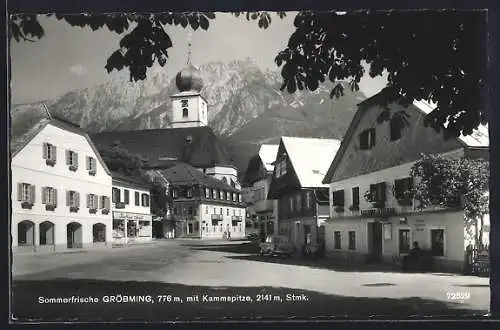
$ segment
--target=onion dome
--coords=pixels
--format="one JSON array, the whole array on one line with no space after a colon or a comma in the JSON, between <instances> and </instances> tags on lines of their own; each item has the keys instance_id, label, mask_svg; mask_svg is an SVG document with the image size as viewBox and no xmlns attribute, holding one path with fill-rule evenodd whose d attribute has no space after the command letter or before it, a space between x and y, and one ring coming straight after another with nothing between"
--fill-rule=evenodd
<instances>
[{"instance_id":1,"label":"onion dome","mask_svg":"<svg viewBox=\"0 0 500 330\"><path fill-rule=\"evenodd\" d=\"M180 92L189 91L193 91L200 92L203 86L203 82L200 71L191 64L189 63L186 67L179 72L176 77L176 83L177 87Z\"/></svg>"}]
</instances>

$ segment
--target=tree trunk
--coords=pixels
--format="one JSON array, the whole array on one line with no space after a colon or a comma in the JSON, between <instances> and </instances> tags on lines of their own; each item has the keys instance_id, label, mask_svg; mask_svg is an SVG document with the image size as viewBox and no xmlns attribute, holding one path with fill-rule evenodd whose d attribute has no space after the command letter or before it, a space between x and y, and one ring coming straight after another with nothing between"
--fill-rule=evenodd
<instances>
[{"instance_id":1,"label":"tree trunk","mask_svg":"<svg viewBox=\"0 0 500 330\"><path fill-rule=\"evenodd\" d=\"M484 244L483 243L483 237L484 219L484 215L481 215L480 220L480 226L479 233L478 237L480 246L482 248Z\"/></svg>"},{"instance_id":2,"label":"tree trunk","mask_svg":"<svg viewBox=\"0 0 500 330\"><path fill-rule=\"evenodd\" d=\"M478 220L476 217L474 220L474 231L475 229L474 238L476 247L478 247L480 246L479 235Z\"/></svg>"}]
</instances>

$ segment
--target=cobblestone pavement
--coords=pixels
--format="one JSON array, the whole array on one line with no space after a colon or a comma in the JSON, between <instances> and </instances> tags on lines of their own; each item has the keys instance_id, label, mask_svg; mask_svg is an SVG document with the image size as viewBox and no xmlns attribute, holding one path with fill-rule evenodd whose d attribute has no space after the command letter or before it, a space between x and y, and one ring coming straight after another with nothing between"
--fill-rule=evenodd
<instances>
[{"instance_id":1,"label":"cobblestone pavement","mask_svg":"<svg viewBox=\"0 0 500 330\"><path fill-rule=\"evenodd\" d=\"M291 260L257 256L253 253L256 246L243 242L180 240L165 240L141 246L75 253L59 253L40 255L14 255L13 272L14 307L19 308L19 318L49 319L63 319L69 315L83 319L104 319L103 306L98 307L68 305L63 307L51 305L37 306L37 296L56 297L94 294L100 297L106 292L111 295L122 294L150 295L156 297L176 295L185 300L187 296L226 296L249 295L254 299L286 299L288 294L302 297L292 305L282 304L272 308L254 303L228 304L200 304L198 309L182 309L180 303L173 308L169 306L169 317L160 312L147 317L187 318L202 315L206 318L227 313L238 306L231 314L243 316L273 313L267 317L291 315L306 317L310 315L366 317L370 315L378 315L406 317L411 315L426 316L432 315L453 316L468 314L482 315L487 313L489 306L489 279L476 277L445 274L411 274L371 269L349 269L319 262ZM128 306L115 304L107 315L113 319L132 317L127 311ZM153 313L150 307L142 313L134 312L136 318L145 317L145 313Z\"/></svg>"}]
</instances>

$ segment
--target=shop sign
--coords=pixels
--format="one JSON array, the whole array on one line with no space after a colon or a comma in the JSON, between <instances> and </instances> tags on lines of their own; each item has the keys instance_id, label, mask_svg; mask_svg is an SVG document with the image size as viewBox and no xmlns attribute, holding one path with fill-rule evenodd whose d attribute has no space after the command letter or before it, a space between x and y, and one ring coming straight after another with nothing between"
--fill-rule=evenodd
<instances>
[{"instance_id":1,"label":"shop sign","mask_svg":"<svg viewBox=\"0 0 500 330\"><path fill-rule=\"evenodd\" d=\"M127 220L142 221L152 221L152 217L151 215L122 212L114 211L113 214L113 219L118 220L124 220L129 221Z\"/></svg>"}]
</instances>

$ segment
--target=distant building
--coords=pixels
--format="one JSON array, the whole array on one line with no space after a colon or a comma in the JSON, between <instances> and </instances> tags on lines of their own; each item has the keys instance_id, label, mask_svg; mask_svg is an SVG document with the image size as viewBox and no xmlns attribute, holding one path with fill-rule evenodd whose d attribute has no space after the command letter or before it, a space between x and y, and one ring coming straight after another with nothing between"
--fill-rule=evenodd
<instances>
[{"instance_id":1,"label":"distant building","mask_svg":"<svg viewBox=\"0 0 500 330\"><path fill-rule=\"evenodd\" d=\"M278 199L278 225L280 233L287 236L295 245L299 249L308 244L316 245L324 241L324 222L329 217L328 194L328 185L321 182L340 145L340 141L333 139L301 138L293 137L282 137L279 146L275 162L273 175L268 194L268 199Z\"/></svg>"},{"instance_id":2,"label":"distant building","mask_svg":"<svg viewBox=\"0 0 500 330\"><path fill-rule=\"evenodd\" d=\"M249 224L257 223L260 229L267 235L278 233L278 205L277 200L273 200L267 199L270 185L272 180L274 168L274 163L278 150L279 145L269 145L263 144L260 148L258 154L253 156L249 161L245 174L242 191L243 201L248 205L247 212L249 216L253 221Z\"/></svg>"},{"instance_id":3,"label":"distant building","mask_svg":"<svg viewBox=\"0 0 500 330\"><path fill-rule=\"evenodd\" d=\"M402 256L408 253L414 241L418 242L420 247L431 251L436 258L437 267L443 270L460 270L464 260L464 249L471 241L464 227L464 212L460 207L456 209L431 208L421 211L417 210L415 201L404 194L412 187L414 179L410 176L410 169L422 153L439 154L449 157L488 158L488 148L489 142L487 129L483 127L470 136L444 140L443 134L423 125L424 116L433 108L424 102L416 102L405 109L397 104L389 104L389 108L392 113L405 110L408 115L408 125L403 127L389 122L377 124L377 119L384 109L377 105L376 99L382 96L378 94L373 97L361 102L352 122L323 182L330 184L330 196L331 218L326 225L326 242L327 254L331 257L351 260L389 262L399 262Z\"/></svg>"},{"instance_id":4,"label":"distant building","mask_svg":"<svg viewBox=\"0 0 500 330\"><path fill-rule=\"evenodd\" d=\"M164 178L168 183L170 196L172 200L172 209L165 224L164 233L174 233L175 237L188 237L204 239L220 239L229 234L231 238L245 238L245 204L239 190L196 169L188 164L179 163L175 166L161 170L154 170L155 174Z\"/></svg>"},{"instance_id":5,"label":"distant building","mask_svg":"<svg viewBox=\"0 0 500 330\"><path fill-rule=\"evenodd\" d=\"M126 176L119 173L113 172L112 175L113 180L112 195L113 236L113 243L118 244L124 244L143 243L152 241L152 225L150 183L135 177Z\"/></svg>"},{"instance_id":6,"label":"distant building","mask_svg":"<svg viewBox=\"0 0 500 330\"><path fill-rule=\"evenodd\" d=\"M22 131L13 132L11 141L12 201L12 218L11 222L12 248L14 252L33 251L55 251L80 248L111 246L112 234L112 224L110 208L110 198L112 182L111 174L88 136L78 126L49 115Z\"/></svg>"}]
</instances>

